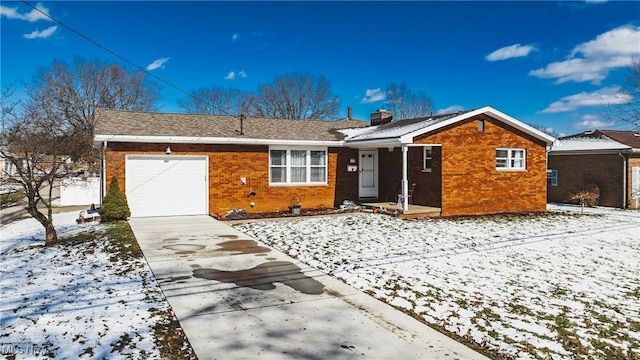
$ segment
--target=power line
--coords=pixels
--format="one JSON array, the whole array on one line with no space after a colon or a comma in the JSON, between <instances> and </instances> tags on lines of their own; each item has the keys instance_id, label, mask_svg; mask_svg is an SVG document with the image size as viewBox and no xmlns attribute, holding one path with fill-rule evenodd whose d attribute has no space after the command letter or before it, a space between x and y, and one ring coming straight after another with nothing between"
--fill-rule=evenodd
<instances>
[{"instance_id":1,"label":"power line","mask_svg":"<svg viewBox=\"0 0 640 360\"><path fill-rule=\"evenodd\" d=\"M163 83L196 100L215 108L216 106L200 98L172 83L152 73L144 68L129 60L123 56L110 49L70 26L55 18L25 0L20 1L48 18L72 32L91 43L128 64ZM234 117L237 116L222 110L223 114Z\"/></svg>"}]
</instances>

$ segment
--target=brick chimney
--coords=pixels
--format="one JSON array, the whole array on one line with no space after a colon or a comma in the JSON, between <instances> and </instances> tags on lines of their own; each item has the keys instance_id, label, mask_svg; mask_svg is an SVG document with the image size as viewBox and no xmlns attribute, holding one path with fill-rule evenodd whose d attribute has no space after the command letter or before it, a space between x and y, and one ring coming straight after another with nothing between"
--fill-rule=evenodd
<instances>
[{"instance_id":1,"label":"brick chimney","mask_svg":"<svg viewBox=\"0 0 640 360\"><path fill-rule=\"evenodd\" d=\"M372 113L371 114L371 120L370 124L371 126L382 125L388 123L392 121L392 113L383 109L379 109Z\"/></svg>"},{"instance_id":2,"label":"brick chimney","mask_svg":"<svg viewBox=\"0 0 640 360\"><path fill-rule=\"evenodd\" d=\"M352 119L352 108L350 105L347 109L347 119L350 120Z\"/></svg>"}]
</instances>

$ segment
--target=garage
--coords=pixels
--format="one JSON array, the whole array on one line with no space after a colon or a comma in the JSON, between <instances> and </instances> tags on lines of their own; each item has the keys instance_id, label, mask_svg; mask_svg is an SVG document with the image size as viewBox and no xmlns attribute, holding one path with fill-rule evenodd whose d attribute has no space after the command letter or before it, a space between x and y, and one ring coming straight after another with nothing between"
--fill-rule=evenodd
<instances>
[{"instance_id":1,"label":"garage","mask_svg":"<svg viewBox=\"0 0 640 360\"><path fill-rule=\"evenodd\" d=\"M132 217L195 215L208 214L208 156L154 155L127 155L125 165L126 193Z\"/></svg>"}]
</instances>

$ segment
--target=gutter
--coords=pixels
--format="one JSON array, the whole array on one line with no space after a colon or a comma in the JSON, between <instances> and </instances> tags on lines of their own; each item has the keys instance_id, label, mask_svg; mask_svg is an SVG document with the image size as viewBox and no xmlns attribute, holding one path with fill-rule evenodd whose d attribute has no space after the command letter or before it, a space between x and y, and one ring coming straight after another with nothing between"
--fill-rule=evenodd
<instances>
[{"instance_id":1,"label":"gutter","mask_svg":"<svg viewBox=\"0 0 640 360\"><path fill-rule=\"evenodd\" d=\"M628 208L627 201L627 165L628 159L621 153L623 152L618 152L618 154L623 160L623 197L622 195L623 203L623 209L627 209Z\"/></svg>"},{"instance_id":2,"label":"gutter","mask_svg":"<svg viewBox=\"0 0 640 360\"><path fill-rule=\"evenodd\" d=\"M102 204L102 201L106 193L106 149L108 144L106 140L103 141L102 152L102 164L101 179L100 200L100 208Z\"/></svg>"},{"instance_id":3,"label":"gutter","mask_svg":"<svg viewBox=\"0 0 640 360\"><path fill-rule=\"evenodd\" d=\"M201 137L173 136L142 136L120 135L101 135L99 134L94 136L94 142L106 141L119 142L148 143L188 143L211 144L224 144L247 145L313 145L336 146L343 146L345 141L317 140L278 140L268 139L246 138Z\"/></svg>"}]
</instances>

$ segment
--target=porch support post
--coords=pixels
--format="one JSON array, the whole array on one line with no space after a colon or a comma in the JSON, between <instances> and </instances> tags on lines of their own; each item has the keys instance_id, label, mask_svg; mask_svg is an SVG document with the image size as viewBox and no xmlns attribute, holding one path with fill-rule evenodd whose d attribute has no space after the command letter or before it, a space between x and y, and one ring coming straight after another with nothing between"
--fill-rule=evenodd
<instances>
[{"instance_id":1,"label":"porch support post","mask_svg":"<svg viewBox=\"0 0 640 360\"><path fill-rule=\"evenodd\" d=\"M407 211L409 209L408 198L408 146L403 144L402 149L402 193L403 207L403 211Z\"/></svg>"}]
</instances>

